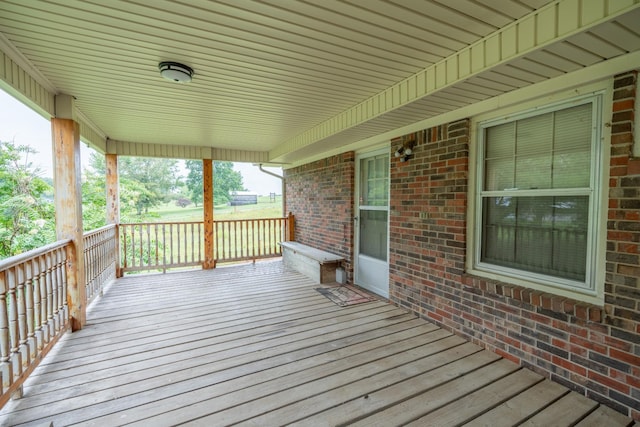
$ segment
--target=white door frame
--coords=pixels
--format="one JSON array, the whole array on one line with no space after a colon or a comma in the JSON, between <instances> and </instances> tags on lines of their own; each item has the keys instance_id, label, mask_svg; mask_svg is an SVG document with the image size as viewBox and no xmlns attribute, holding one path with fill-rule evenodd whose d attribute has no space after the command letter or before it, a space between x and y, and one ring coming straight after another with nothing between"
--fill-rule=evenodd
<instances>
[{"instance_id":1,"label":"white door frame","mask_svg":"<svg viewBox=\"0 0 640 427\"><path fill-rule=\"evenodd\" d=\"M383 261L379 259L365 255L360 255L360 222L361 210L360 199L362 182L361 181L361 160L372 157L383 155L387 155L388 159L387 190L387 194L389 194L390 159L389 148L386 147L382 149L356 154L354 209L355 210L354 227L354 283L381 296L389 298L389 221L390 205L387 199L387 206L368 206L363 210L374 211L387 211L387 223L386 260Z\"/></svg>"}]
</instances>

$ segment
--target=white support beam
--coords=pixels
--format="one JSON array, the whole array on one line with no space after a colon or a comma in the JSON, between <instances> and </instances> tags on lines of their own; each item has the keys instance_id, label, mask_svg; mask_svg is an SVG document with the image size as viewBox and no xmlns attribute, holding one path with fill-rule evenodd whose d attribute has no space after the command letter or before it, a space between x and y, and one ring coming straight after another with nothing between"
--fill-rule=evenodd
<instances>
[{"instance_id":1,"label":"white support beam","mask_svg":"<svg viewBox=\"0 0 640 427\"><path fill-rule=\"evenodd\" d=\"M250 151L181 145L155 144L120 141L109 139L106 142L106 153L115 154L122 156L134 156L159 158L192 159L196 160L209 159L221 161L226 161L256 163L268 163L268 152L264 151Z\"/></svg>"}]
</instances>

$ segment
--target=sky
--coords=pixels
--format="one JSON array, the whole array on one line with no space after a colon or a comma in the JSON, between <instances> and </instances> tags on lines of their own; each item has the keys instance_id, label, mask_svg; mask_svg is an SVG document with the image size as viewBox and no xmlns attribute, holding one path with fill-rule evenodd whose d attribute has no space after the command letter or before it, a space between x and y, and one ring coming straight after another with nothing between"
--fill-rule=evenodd
<instances>
[{"instance_id":1,"label":"sky","mask_svg":"<svg viewBox=\"0 0 640 427\"><path fill-rule=\"evenodd\" d=\"M41 169L43 177L52 177L52 154L50 122L10 95L0 89L0 141L13 141L18 145L28 145L39 151L32 160L33 164ZM281 194L281 180L259 171L258 167L248 163L234 163L234 170L240 171L243 177L243 184L248 191L262 195L267 195L272 192ZM84 168L88 163L91 150L84 142L81 146L81 161ZM282 176L281 168L264 168Z\"/></svg>"}]
</instances>

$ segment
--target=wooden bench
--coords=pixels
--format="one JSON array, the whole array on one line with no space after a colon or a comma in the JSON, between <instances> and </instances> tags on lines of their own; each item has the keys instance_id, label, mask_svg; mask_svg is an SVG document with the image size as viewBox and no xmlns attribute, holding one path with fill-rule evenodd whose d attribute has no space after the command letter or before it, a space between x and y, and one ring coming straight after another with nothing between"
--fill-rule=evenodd
<instances>
[{"instance_id":1,"label":"wooden bench","mask_svg":"<svg viewBox=\"0 0 640 427\"><path fill-rule=\"evenodd\" d=\"M294 241L280 242L283 252L283 260L284 264L309 277L320 284L336 282L336 271L344 257L308 246Z\"/></svg>"}]
</instances>

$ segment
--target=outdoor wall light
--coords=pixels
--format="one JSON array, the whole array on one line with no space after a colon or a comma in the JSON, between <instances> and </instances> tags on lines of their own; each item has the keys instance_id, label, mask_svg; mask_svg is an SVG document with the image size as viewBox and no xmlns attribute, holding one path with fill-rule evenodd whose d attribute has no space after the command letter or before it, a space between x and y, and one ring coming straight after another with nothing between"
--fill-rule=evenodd
<instances>
[{"instance_id":1,"label":"outdoor wall light","mask_svg":"<svg viewBox=\"0 0 640 427\"><path fill-rule=\"evenodd\" d=\"M175 62L160 62L158 66L161 76L166 79L172 81L179 83L187 83L192 81L192 77L194 72L193 69L185 65Z\"/></svg>"},{"instance_id":2,"label":"outdoor wall light","mask_svg":"<svg viewBox=\"0 0 640 427\"><path fill-rule=\"evenodd\" d=\"M400 158L401 163L402 162L406 162L410 157L413 153L413 148L415 145L415 140L411 140L407 141L404 141L402 146L398 148L394 154L396 158Z\"/></svg>"}]
</instances>

